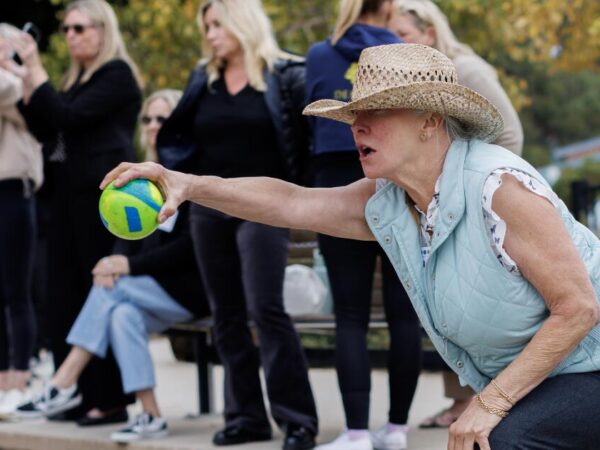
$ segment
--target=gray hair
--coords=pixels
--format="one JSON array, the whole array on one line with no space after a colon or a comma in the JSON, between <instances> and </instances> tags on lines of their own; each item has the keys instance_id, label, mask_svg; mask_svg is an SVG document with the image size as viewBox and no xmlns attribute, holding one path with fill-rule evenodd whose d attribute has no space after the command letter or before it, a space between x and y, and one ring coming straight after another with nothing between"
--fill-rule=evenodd
<instances>
[{"instance_id":1,"label":"gray hair","mask_svg":"<svg viewBox=\"0 0 600 450\"><path fill-rule=\"evenodd\" d=\"M464 123L453 117L448 116L444 118L444 122L447 134L452 141L457 140L463 140L467 141L476 138L478 135L478 130L474 127L468 125Z\"/></svg>"},{"instance_id":2,"label":"gray hair","mask_svg":"<svg viewBox=\"0 0 600 450\"><path fill-rule=\"evenodd\" d=\"M463 140L468 141L477 138L478 134L478 129L467 124L452 116L443 116L445 130L448 136L451 141L458 140ZM419 116L427 114L430 111L420 110L413 110L416 115Z\"/></svg>"}]
</instances>

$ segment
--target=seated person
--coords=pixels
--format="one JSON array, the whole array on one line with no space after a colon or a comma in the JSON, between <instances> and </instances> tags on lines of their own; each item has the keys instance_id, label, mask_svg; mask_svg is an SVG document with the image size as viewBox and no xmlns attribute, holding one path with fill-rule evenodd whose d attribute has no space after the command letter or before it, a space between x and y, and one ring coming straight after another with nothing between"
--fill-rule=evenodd
<instances>
[{"instance_id":1,"label":"seated person","mask_svg":"<svg viewBox=\"0 0 600 450\"><path fill-rule=\"evenodd\" d=\"M77 379L93 356L104 357L110 345L120 369L125 393L135 393L144 410L124 429L111 435L114 440L123 441L162 437L168 433L166 421L161 416L153 390L155 383L153 366L148 346L148 335L163 331L173 324L208 315L208 307L194 256L188 221L188 205L182 205L175 221L160 227L155 233L140 241L117 241L114 254L101 259L93 269L94 284L84 305L67 338L67 342L73 346L68 356L44 390L34 400L19 407L16 414L21 417L36 417L47 416L76 407L82 400L77 388ZM153 115L154 104L165 100L151 96L142 109L142 122L149 148L153 148L156 133L150 133L153 123L160 124Z\"/></svg>"}]
</instances>

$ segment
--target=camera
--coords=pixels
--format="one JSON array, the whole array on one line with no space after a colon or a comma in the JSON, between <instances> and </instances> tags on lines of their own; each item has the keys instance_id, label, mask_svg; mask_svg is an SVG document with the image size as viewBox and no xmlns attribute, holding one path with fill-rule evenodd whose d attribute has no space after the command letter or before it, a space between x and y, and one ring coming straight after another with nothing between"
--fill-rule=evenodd
<instances>
[{"instance_id":1,"label":"camera","mask_svg":"<svg viewBox=\"0 0 600 450\"><path fill-rule=\"evenodd\" d=\"M21 31L28 34L32 36L36 43L39 43L41 37L41 33L39 29L36 25L31 22L26 22L22 27ZM17 64L21 65L22 61L16 52L13 52L12 58Z\"/></svg>"}]
</instances>

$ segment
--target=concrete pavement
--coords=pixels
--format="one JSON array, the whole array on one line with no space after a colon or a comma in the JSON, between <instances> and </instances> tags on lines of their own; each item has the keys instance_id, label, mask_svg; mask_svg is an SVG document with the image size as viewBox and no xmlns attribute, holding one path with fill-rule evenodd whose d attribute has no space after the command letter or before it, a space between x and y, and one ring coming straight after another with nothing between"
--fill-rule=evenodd
<instances>
[{"instance_id":1,"label":"concrete pavement","mask_svg":"<svg viewBox=\"0 0 600 450\"><path fill-rule=\"evenodd\" d=\"M164 416L168 418L171 434L168 438L155 441L146 441L127 446L133 450L151 449L156 450L193 450L215 449L211 442L212 434L223 426L220 414L198 417L193 417L197 410L196 375L194 364L177 362L173 356L166 338L156 338L151 341L151 350L155 361L157 376L157 396ZM30 422L10 423L0 423L0 449L5 450L25 449L30 450L96 450L124 448L109 441L108 435L119 426L95 427L91 429L80 428L72 424L63 424L39 420ZM409 424L412 428L409 434L409 450L442 450L446 448L446 430L421 430L416 426L423 418L437 411L449 403L443 396L441 375L424 373L420 378L415 399L409 417ZM344 426L341 401L334 369L312 369L309 374L315 394L321 427L319 442L326 442L334 438ZM388 409L387 390L387 375L385 371L375 370L372 377L371 410L371 429L374 430L385 423ZM282 434L274 427L274 438L271 442L232 447L247 450L273 450L281 448ZM214 368L214 377L217 411L222 411L222 367ZM135 405L130 412L134 414L140 410Z\"/></svg>"}]
</instances>

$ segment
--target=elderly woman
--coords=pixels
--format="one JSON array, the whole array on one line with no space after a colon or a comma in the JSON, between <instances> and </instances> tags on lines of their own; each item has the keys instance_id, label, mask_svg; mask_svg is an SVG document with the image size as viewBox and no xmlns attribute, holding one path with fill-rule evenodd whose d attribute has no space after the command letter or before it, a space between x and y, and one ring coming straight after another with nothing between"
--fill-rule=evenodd
<instances>
[{"instance_id":1,"label":"elderly woman","mask_svg":"<svg viewBox=\"0 0 600 450\"><path fill-rule=\"evenodd\" d=\"M245 218L281 226L305 228L342 237L366 240L376 239L386 251L434 345L453 370L479 394L450 429L449 450L535 448L578 449L595 447L600 439L597 417L600 413L600 338L598 294L600 290L600 242L590 231L577 222L533 167L506 149L486 143L502 131L503 119L489 101L458 83L454 64L436 49L416 44L376 46L362 52L351 103L323 100L310 105L305 112L350 123L366 178L343 188L308 189L268 178L223 179L215 177L196 177L166 170L153 162L140 165L123 164L108 174L100 187L115 179L118 186L138 176L157 180L169 197L159 217L164 221L182 201L189 200Z\"/></svg>"},{"instance_id":2,"label":"elderly woman","mask_svg":"<svg viewBox=\"0 0 600 450\"><path fill-rule=\"evenodd\" d=\"M115 13L105 0L77 0L68 4L61 27L70 55L71 63L58 90L53 87L42 64L35 41L25 33L12 42L23 63L23 100L18 106L30 131L42 143L47 162L50 216L48 230L48 301L57 307L49 308L48 326L54 362L57 368L70 351L65 339L92 286L92 269L97 261L111 251L114 240L98 220L96 186L105 171L122 161L134 161L133 139L141 100L140 82L136 67L129 56L122 38ZM95 360L81 378L82 406L59 419L79 419L80 426L125 421L127 417L125 405L133 400L124 396L118 370L111 355L105 361Z\"/></svg>"},{"instance_id":3,"label":"elderly woman","mask_svg":"<svg viewBox=\"0 0 600 450\"><path fill-rule=\"evenodd\" d=\"M497 107L504 120L504 130L491 142L521 155L523 143L523 132L519 117L506 93L499 82L495 69L477 54L467 45L458 41L449 25L447 18L437 5L430 0L396 0L396 12L387 26L406 42L433 46L451 59L456 68L459 83L482 95ZM445 396L453 400L452 405L425 419L419 426L423 428L448 427L466 409L475 393L468 387L461 387L455 373L448 369L443 372Z\"/></svg>"}]
</instances>

